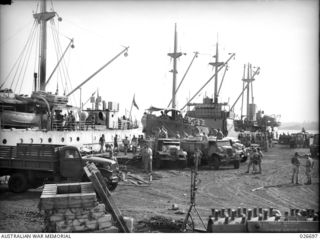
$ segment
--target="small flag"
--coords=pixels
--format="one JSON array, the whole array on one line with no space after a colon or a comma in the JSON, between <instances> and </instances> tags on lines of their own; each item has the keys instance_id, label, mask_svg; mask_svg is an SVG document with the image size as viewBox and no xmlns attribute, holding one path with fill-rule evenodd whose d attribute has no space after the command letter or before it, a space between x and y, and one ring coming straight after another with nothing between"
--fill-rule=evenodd
<instances>
[{"instance_id":1,"label":"small flag","mask_svg":"<svg viewBox=\"0 0 320 240\"><path fill-rule=\"evenodd\" d=\"M133 104L139 111L139 108L135 100L135 96L134 94L133 100Z\"/></svg>"}]
</instances>

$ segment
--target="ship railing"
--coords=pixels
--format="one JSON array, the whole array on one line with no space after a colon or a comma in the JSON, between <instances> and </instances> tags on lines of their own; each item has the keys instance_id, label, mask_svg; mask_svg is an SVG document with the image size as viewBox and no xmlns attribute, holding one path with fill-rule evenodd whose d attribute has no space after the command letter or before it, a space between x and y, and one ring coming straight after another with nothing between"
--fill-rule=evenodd
<instances>
[{"instance_id":1,"label":"ship railing","mask_svg":"<svg viewBox=\"0 0 320 240\"><path fill-rule=\"evenodd\" d=\"M69 122L58 120L53 120L52 125L52 130L65 131L71 131L82 130L86 130L95 129L95 125L93 121L85 121Z\"/></svg>"}]
</instances>

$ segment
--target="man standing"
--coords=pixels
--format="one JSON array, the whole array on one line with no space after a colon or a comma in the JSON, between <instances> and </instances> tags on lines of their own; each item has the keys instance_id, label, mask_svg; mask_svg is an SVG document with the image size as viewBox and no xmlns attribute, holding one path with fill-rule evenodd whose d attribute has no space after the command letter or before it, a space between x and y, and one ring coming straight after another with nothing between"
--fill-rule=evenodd
<instances>
[{"instance_id":1,"label":"man standing","mask_svg":"<svg viewBox=\"0 0 320 240\"><path fill-rule=\"evenodd\" d=\"M299 156L300 155L296 152L294 156L291 160L291 161L293 168L292 178L292 182L293 184L295 179L296 184L299 184L298 179L299 172L300 162L298 158Z\"/></svg>"},{"instance_id":2,"label":"man standing","mask_svg":"<svg viewBox=\"0 0 320 240\"><path fill-rule=\"evenodd\" d=\"M114 138L114 150L115 156L117 154L118 150L118 135L116 134Z\"/></svg>"},{"instance_id":3,"label":"man standing","mask_svg":"<svg viewBox=\"0 0 320 240\"><path fill-rule=\"evenodd\" d=\"M306 165L306 169L307 183L306 181L305 185L310 185L311 183L311 176L314 165L314 161L311 157L309 153L307 156Z\"/></svg>"},{"instance_id":4,"label":"man standing","mask_svg":"<svg viewBox=\"0 0 320 240\"><path fill-rule=\"evenodd\" d=\"M252 152L250 152L254 150L252 149L250 150L248 151L250 151L248 155L249 160L248 165L247 171L244 173L249 173L250 169L250 168L253 164L253 171L255 171L254 160L254 153Z\"/></svg>"},{"instance_id":5,"label":"man standing","mask_svg":"<svg viewBox=\"0 0 320 240\"><path fill-rule=\"evenodd\" d=\"M260 148L257 148L257 163L259 168L259 172L257 172L261 174L262 172L261 164L263 156L263 154Z\"/></svg>"},{"instance_id":6,"label":"man standing","mask_svg":"<svg viewBox=\"0 0 320 240\"><path fill-rule=\"evenodd\" d=\"M221 130L219 128L217 134L217 139L220 139L218 140L223 139L224 136Z\"/></svg>"},{"instance_id":7,"label":"man standing","mask_svg":"<svg viewBox=\"0 0 320 240\"><path fill-rule=\"evenodd\" d=\"M142 153L142 159L144 164L144 168L145 172L149 174L150 176L150 182L152 178L151 176L152 172L152 150L148 144L147 142L145 145L145 148L143 152Z\"/></svg>"},{"instance_id":8,"label":"man standing","mask_svg":"<svg viewBox=\"0 0 320 240\"><path fill-rule=\"evenodd\" d=\"M123 139L124 149L124 155L127 155L127 153L129 146L130 143L127 136L126 136L124 140Z\"/></svg>"},{"instance_id":9,"label":"man standing","mask_svg":"<svg viewBox=\"0 0 320 240\"><path fill-rule=\"evenodd\" d=\"M135 136L134 134L133 137L131 141L132 145L132 151L134 155L137 151L138 141L138 140Z\"/></svg>"},{"instance_id":10,"label":"man standing","mask_svg":"<svg viewBox=\"0 0 320 240\"><path fill-rule=\"evenodd\" d=\"M202 165L201 164L201 161L202 153L200 149L198 148L200 147L196 147L194 154L194 165L196 170L198 170L198 166Z\"/></svg>"},{"instance_id":11,"label":"man standing","mask_svg":"<svg viewBox=\"0 0 320 240\"><path fill-rule=\"evenodd\" d=\"M103 150L105 143L105 137L103 133L99 140L100 147L100 151L98 152L102 153L103 151Z\"/></svg>"}]
</instances>

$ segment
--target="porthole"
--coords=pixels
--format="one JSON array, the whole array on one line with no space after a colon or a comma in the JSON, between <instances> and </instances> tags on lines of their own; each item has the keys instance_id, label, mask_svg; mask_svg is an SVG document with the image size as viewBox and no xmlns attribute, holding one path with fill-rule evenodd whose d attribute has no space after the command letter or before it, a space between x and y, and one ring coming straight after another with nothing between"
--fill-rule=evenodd
<instances>
[{"instance_id":1,"label":"porthole","mask_svg":"<svg viewBox=\"0 0 320 240\"><path fill-rule=\"evenodd\" d=\"M80 137L78 137L75 139L79 142L80 141Z\"/></svg>"},{"instance_id":2,"label":"porthole","mask_svg":"<svg viewBox=\"0 0 320 240\"><path fill-rule=\"evenodd\" d=\"M48 142L51 143L52 142L52 138L48 138Z\"/></svg>"},{"instance_id":3,"label":"porthole","mask_svg":"<svg viewBox=\"0 0 320 240\"><path fill-rule=\"evenodd\" d=\"M61 139L61 142L65 142L63 141L65 140L63 136Z\"/></svg>"},{"instance_id":4,"label":"porthole","mask_svg":"<svg viewBox=\"0 0 320 240\"><path fill-rule=\"evenodd\" d=\"M2 143L5 144L7 143L7 140L5 139L3 139Z\"/></svg>"}]
</instances>

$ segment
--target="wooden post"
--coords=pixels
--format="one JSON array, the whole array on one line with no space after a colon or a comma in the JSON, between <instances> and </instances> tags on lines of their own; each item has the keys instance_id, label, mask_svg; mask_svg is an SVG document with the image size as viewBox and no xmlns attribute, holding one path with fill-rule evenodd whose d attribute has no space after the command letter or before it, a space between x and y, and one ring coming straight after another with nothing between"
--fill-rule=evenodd
<instances>
[{"instance_id":1,"label":"wooden post","mask_svg":"<svg viewBox=\"0 0 320 240\"><path fill-rule=\"evenodd\" d=\"M116 221L121 231L125 233L129 233L130 231L127 226L120 211L117 207L112 197L100 172L93 163L91 163L84 167L85 172L93 184L94 188L105 205L110 211L113 217Z\"/></svg>"}]
</instances>

